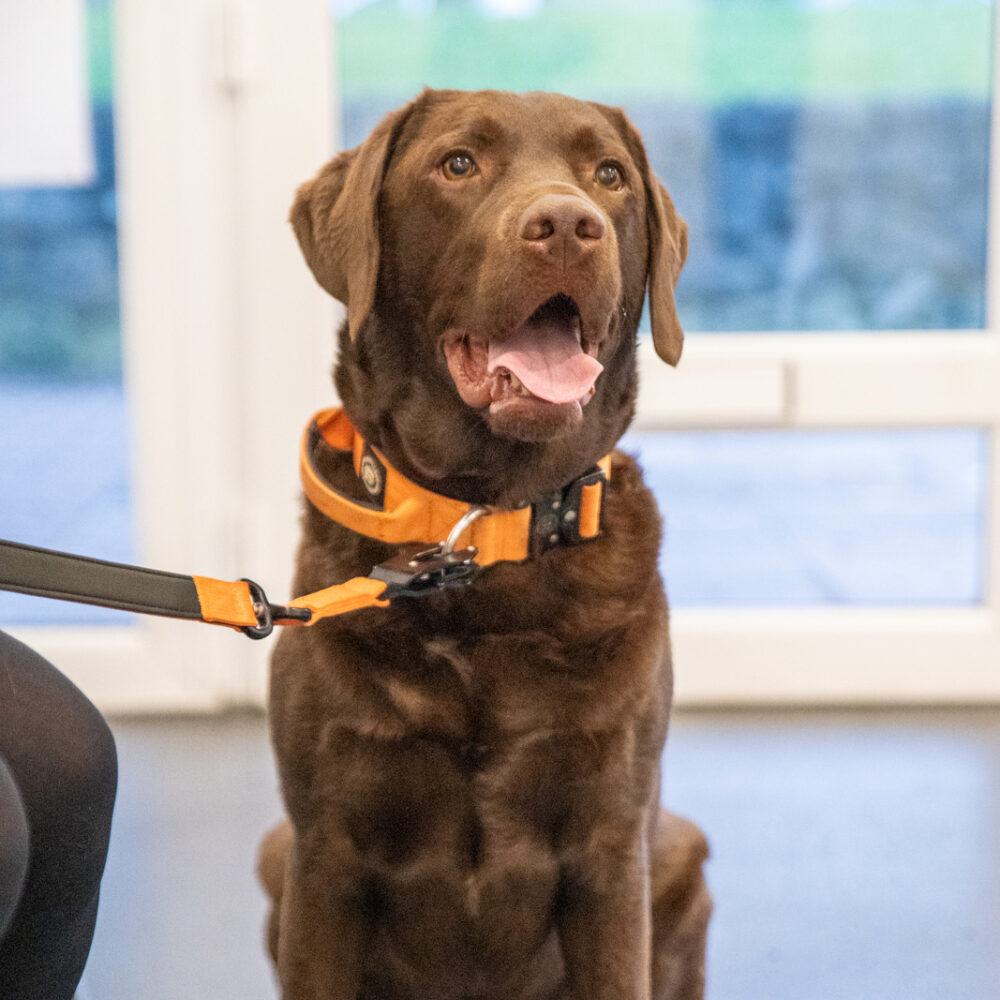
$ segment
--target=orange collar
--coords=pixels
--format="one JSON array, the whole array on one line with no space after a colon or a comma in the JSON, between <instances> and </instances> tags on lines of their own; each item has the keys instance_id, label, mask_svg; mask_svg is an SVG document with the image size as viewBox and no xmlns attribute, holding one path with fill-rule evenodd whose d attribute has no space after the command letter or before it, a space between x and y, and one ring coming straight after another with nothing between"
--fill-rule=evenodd
<instances>
[{"instance_id":1,"label":"orange collar","mask_svg":"<svg viewBox=\"0 0 1000 1000\"><path fill-rule=\"evenodd\" d=\"M604 491L610 476L610 454L591 470L542 502L514 509L482 508L429 491L408 479L391 466L384 455L365 441L340 407L317 412L307 428L302 441L300 471L306 495L313 505L328 517L358 533L392 544L413 543L433 544L447 539L463 518L476 517L450 541L455 548L472 547L477 550L475 561L482 568L500 561L522 561L561 544L573 544L599 535ZM317 470L313 456L321 440L336 450L352 452L355 471L370 497L370 502L357 502L335 489Z\"/></svg>"}]
</instances>

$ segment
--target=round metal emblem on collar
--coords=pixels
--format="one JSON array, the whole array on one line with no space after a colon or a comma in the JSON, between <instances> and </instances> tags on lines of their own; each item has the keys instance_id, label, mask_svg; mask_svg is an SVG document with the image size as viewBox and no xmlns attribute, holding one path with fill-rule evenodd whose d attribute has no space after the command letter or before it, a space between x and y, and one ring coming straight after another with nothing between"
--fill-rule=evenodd
<instances>
[{"instance_id":1,"label":"round metal emblem on collar","mask_svg":"<svg viewBox=\"0 0 1000 1000\"><path fill-rule=\"evenodd\" d=\"M377 459L372 454L367 453L362 458L360 465L360 478L367 492L374 497L380 496L384 489L384 471Z\"/></svg>"}]
</instances>

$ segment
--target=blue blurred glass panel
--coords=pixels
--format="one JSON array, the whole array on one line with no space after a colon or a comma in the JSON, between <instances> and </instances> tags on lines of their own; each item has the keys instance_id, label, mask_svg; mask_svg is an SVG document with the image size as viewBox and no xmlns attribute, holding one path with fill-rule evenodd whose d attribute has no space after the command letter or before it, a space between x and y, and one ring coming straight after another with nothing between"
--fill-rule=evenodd
<instances>
[{"instance_id":1,"label":"blue blurred glass panel","mask_svg":"<svg viewBox=\"0 0 1000 1000\"><path fill-rule=\"evenodd\" d=\"M983 600L988 453L986 433L975 429L876 431L631 433L622 448L638 455L663 513L665 538L660 566L673 606L928 605L974 605Z\"/></svg>"},{"instance_id":2,"label":"blue blurred glass panel","mask_svg":"<svg viewBox=\"0 0 1000 1000\"><path fill-rule=\"evenodd\" d=\"M88 0L87 39L96 175L90 185L67 188L0 189L0 538L119 561L129 561L132 549L128 422L122 378L112 92L111 11L107 0ZM0 593L0 624L120 623L129 617L80 605Z\"/></svg>"}]
</instances>

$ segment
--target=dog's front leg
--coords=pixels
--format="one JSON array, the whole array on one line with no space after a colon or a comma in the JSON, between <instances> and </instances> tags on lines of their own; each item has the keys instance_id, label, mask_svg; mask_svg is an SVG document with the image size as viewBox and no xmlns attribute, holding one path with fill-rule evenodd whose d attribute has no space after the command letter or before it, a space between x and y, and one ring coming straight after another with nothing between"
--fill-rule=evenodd
<instances>
[{"instance_id":1,"label":"dog's front leg","mask_svg":"<svg viewBox=\"0 0 1000 1000\"><path fill-rule=\"evenodd\" d=\"M559 926L566 971L568 1000L650 1000L651 903L648 840L641 833L632 847L625 849L606 846L593 847L585 859L568 872Z\"/></svg>"},{"instance_id":2,"label":"dog's front leg","mask_svg":"<svg viewBox=\"0 0 1000 1000\"><path fill-rule=\"evenodd\" d=\"M280 934L277 965L283 1000L356 1000L361 987L361 961L366 945L366 921L356 892L341 878L333 885L324 877L323 866L314 867L293 852L281 902Z\"/></svg>"}]
</instances>

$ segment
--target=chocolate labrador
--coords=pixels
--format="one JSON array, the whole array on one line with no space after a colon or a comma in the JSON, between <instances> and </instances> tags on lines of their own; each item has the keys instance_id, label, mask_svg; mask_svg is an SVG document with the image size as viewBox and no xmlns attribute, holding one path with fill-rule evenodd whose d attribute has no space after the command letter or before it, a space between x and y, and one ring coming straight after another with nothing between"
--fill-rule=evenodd
<instances>
[{"instance_id":1,"label":"chocolate labrador","mask_svg":"<svg viewBox=\"0 0 1000 1000\"><path fill-rule=\"evenodd\" d=\"M307 262L320 285L347 305L334 380L345 410L360 434L402 475L433 493L498 509L517 509L555 495L613 451L597 537L485 568L470 586L344 615L283 634L273 656L270 713L288 822L267 835L259 873L274 902L268 933L284 1000L498 1000L697 998L703 995L705 934L711 906L701 871L708 850L697 827L659 808L660 766L672 689L667 607L657 567L661 521L634 459L612 450L633 416L637 389L636 332L648 287L654 345L665 362L676 364L683 343L673 292L687 249L686 228L648 164L641 139L621 110L552 94L428 90L383 121L363 144L336 157L298 191L290 218ZM302 594L367 572L398 549L347 529L307 503L295 587ZM349 455L330 448L318 457L328 480L346 495L367 499Z\"/></svg>"}]
</instances>

